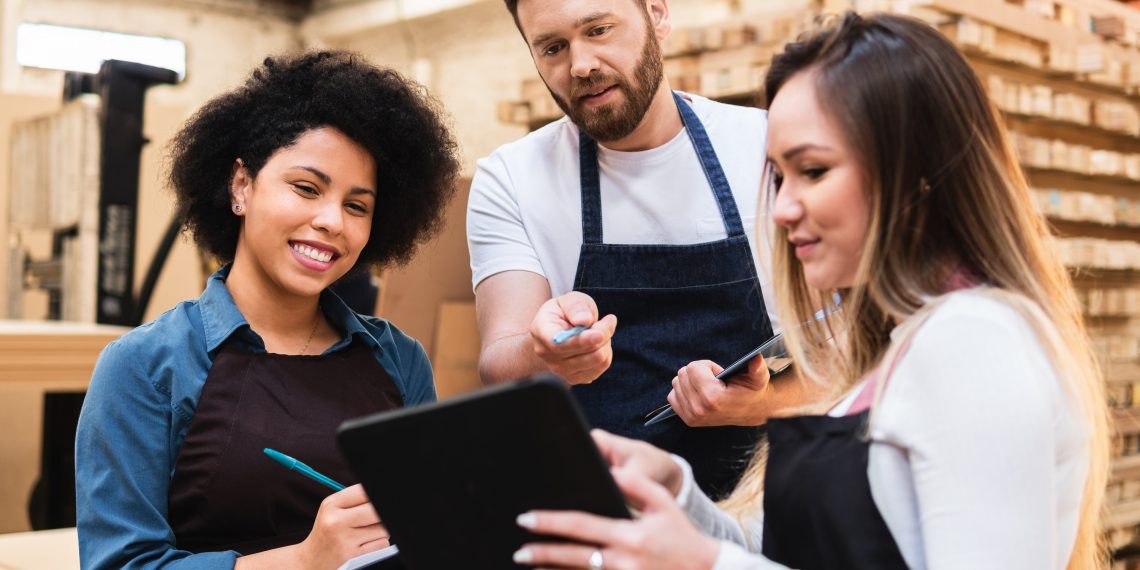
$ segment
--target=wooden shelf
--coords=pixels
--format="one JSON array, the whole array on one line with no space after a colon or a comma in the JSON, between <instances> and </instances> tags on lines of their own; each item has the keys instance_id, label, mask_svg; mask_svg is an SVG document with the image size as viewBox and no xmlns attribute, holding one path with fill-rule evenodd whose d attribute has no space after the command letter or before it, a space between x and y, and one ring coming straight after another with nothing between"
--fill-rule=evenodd
<instances>
[{"instance_id":1,"label":"wooden shelf","mask_svg":"<svg viewBox=\"0 0 1140 570\"><path fill-rule=\"evenodd\" d=\"M82 389L86 387L97 358L106 344L122 335L129 328L61 322L0 321L0 383L10 383L58 388L63 387Z\"/></svg>"},{"instance_id":2,"label":"wooden shelf","mask_svg":"<svg viewBox=\"0 0 1140 570\"><path fill-rule=\"evenodd\" d=\"M1128 187L1131 191L1128 195L1135 197L1140 186L1140 181L1120 176L1086 174L1072 171L1049 168L1044 168L1026 165L1022 165L1022 169L1031 176L1036 175L1044 175L1071 179L1074 183L1074 187L1065 189L1085 190L1077 184L1084 182L1092 182L1111 185L1122 185ZM1033 187L1052 187L1056 185L1042 185L1034 184Z\"/></svg>"},{"instance_id":3,"label":"wooden shelf","mask_svg":"<svg viewBox=\"0 0 1140 570\"><path fill-rule=\"evenodd\" d=\"M1117 434L1135 434L1140 433L1140 408L1135 407L1131 408L1118 408L1110 410L1111 420Z\"/></svg>"},{"instance_id":4,"label":"wooden shelf","mask_svg":"<svg viewBox=\"0 0 1140 570\"><path fill-rule=\"evenodd\" d=\"M1024 63L1001 58L972 46L955 44L967 56L968 61L985 63L997 68L1019 72L1040 78L1044 78L1064 85L1068 89L1079 92L1091 92L1123 99L1133 103L1140 104L1140 93L1129 90L1122 86L1112 85L1090 80L1083 74L1061 70L1035 67Z\"/></svg>"},{"instance_id":5,"label":"wooden shelf","mask_svg":"<svg viewBox=\"0 0 1140 570\"><path fill-rule=\"evenodd\" d=\"M1140 524L1140 499L1114 504L1109 506L1109 514L1105 525L1109 528L1114 528L1131 527Z\"/></svg>"},{"instance_id":6,"label":"wooden shelf","mask_svg":"<svg viewBox=\"0 0 1140 570\"><path fill-rule=\"evenodd\" d=\"M1052 189L1084 192L1133 200L1140 200L1140 182L1130 181L1126 183L1112 178L1091 177L1061 170L1026 168L1022 168L1032 188L1041 189Z\"/></svg>"},{"instance_id":7,"label":"wooden shelf","mask_svg":"<svg viewBox=\"0 0 1140 570\"><path fill-rule=\"evenodd\" d=\"M1110 480L1120 481L1121 480L1140 478L1140 453L1133 455L1129 455L1113 458L1111 468Z\"/></svg>"},{"instance_id":8,"label":"wooden shelf","mask_svg":"<svg viewBox=\"0 0 1140 570\"><path fill-rule=\"evenodd\" d=\"M1047 216L1048 221L1056 236L1065 238L1076 237L1083 237L1125 241L1140 241L1140 226L1116 225L1109 225L1096 222L1065 219L1052 216Z\"/></svg>"},{"instance_id":9,"label":"wooden shelf","mask_svg":"<svg viewBox=\"0 0 1140 570\"><path fill-rule=\"evenodd\" d=\"M1078 142L1094 148L1112 150L1125 153L1140 153L1140 136L1132 135L1124 132L1107 129L1094 125L1085 125L1076 122L1053 118L1007 111L1001 111L1008 128L1024 135L1065 140L1067 142Z\"/></svg>"},{"instance_id":10,"label":"wooden shelf","mask_svg":"<svg viewBox=\"0 0 1140 570\"><path fill-rule=\"evenodd\" d=\"M1140 362L1133 362L1114 362L1102 363L1102 371L1107 382L1140 382Z\"/></svg>"},{"instance_id":11,"label":"wooden shelf","mask_svg":"<svg viewBox=\"0 0 1140 570\"><path fill-rule=\"evenodd\" d=\"M1140 285L1140 271L1132 269L1111 269L1067 266L1074 282L1077 287L1092 288L1092 287L1133 286Z\"/></svg>"},{"instance_id":12,"label":"wooden shelf","mask_svg":"<svg viewBox=\"0 0 1140 570\"><path fill-rule=\"evenodd\" d=\"M1050 53L1075 53L1080 46L1095 45L1102 50L1104 61L1114 61L1134 65L1140 61L1140 53L1135 46L1123 46L1109 41L1090 31L1068 26L1060 22L1045 18L1008 3L985 0L919 0L911 4L911 8L932 10L950 17L965 17L1008 33L1048 46ZM1067 78L1086 87L1101 89L1114 94L1140 101L1134 89L1099 83L1087 74L1064 70L1042 68L1007 60L969 45L958 47L972 57L983 58L995 64L1024 70L1028 69L1039 75L1050 74L1057 78Z\"/></svg>"}]
</instances>

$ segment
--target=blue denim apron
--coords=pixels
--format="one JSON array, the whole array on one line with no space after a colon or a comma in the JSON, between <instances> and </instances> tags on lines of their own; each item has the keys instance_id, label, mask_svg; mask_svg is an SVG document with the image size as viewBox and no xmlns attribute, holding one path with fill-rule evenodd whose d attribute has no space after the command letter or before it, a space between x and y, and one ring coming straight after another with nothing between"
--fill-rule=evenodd
<instances>
[{"instance_id":1,"label":"blue denim apron","mask_svg":"<svg viewBox=\"0 0 1140 570\"><path fill-rule=\"evenodd\" d=\"M691 428L678 419L644 427L644 415L665 403L677 370L692 361L706 359L725 365L742 356L773 334L764 304L749 243L733 195L704 127L689 105L674 92L674 99L719 208L728 235L724 240L688 245L624 245L603 243L597 142L583 132L579 134L583 240L573 288L594 298L602 315L614 313L619 323L612 341L614 356L612 366L592 384L572 387L592 426L625 436L645 440L689 460L697 482L708 495L718 498L730 492L751 457L761 429L738 426Z\"/></svg>"}]
</instances>

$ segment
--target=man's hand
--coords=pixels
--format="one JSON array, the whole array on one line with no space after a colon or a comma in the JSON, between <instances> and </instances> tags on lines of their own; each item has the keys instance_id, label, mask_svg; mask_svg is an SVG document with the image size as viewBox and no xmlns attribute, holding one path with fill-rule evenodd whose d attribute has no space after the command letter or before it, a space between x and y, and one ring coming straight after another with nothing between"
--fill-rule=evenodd
<instances>
[{"instance_id":1,"label":"man's hand","mask_svg":"<svg viewBox=\"0 0 1140 570\"><path fill-rule=\"evenodd\" d=\"M772 386L768 369L762 356L758 356L748 362L747 371L722 381L714 377L724 369L717 364L707 360L693 362L681 369L672 381L673 389L666 398L681 419L689 426L755 425L765 423L771 414L771 405L768 401Z\"/></svg>"},{"instance_id":2,"label":"man's hand","mask_svg":"<svg viewBox=\"0 0 1140 570\"><path fill-rule=\"evenodd\" d=\"M535 354L551 372L563 378L570 384L587 384L592 382L608 369L612 361L613 355L611 340L617 325L617 318L613 315L608 315L599 320L596 303L588 295L578 292L571 292L545 302L538 311L530 327L530 334ZM554 344L553 339L558 333L579 325L591 327L561 344Z\"/></svg>"}]
</instances>

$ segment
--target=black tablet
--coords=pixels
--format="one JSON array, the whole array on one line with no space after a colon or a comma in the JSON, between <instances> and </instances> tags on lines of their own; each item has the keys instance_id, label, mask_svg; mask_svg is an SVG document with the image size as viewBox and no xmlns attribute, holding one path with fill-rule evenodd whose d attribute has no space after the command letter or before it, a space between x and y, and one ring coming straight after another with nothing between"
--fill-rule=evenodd
<instances>
[{"instance_id":1,"label":"black tablet","mask_svg":"<svg viewBox=\"0 0 1140 570\"><path fill-rule=\"evenodd\" d=\"M515 523L517 515L532 509L580 510L611 517L631 517L605 462L590 437L584 418L563 381L549 376L500 385L437 403L376 414L344 422L338 430L338 445L349 466L358 477L399 550L403 564L414 570L469 568L522 568L512 562L512 554L523 544L537 539Z\"/></svg>"}]
</instances>

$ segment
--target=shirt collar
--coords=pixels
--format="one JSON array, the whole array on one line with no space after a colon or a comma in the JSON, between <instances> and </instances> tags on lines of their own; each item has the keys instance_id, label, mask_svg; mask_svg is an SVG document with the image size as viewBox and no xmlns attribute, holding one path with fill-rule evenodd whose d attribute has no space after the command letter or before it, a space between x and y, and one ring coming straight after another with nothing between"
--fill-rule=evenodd
<instances>
[{"instance_id":1,"label":"shirt collar","mask_svg":"<svg viewBox=\"0 0 1140 570\"><path fill-rule=\"evenodd\" d=\"M322 292L320 299L320 305L326 317L335 328L344 332L344 340L333 345L332 350L337 350L349 344L355 339L359 339L375 350L381 348L380 340L364 324L360 316L354 311L335 293L331 289L327 289ZM386 329L380 336L391 335Z\"/></svg>"},{"instance_id":2,"label":"shirt collar","mask_svg":"<svg viewBox=\"0 0 1140 570\"><path fill-rule=\"evenodd\" d=\"M211 275L207 282L206 288L199 300L199 308L202 314L202 323L207 352L213 352L235 334L242 330L249 331L250 337L256 337L245 318L237 307L225 283L232 265L226 265ZM360 317L346 305L342 299L330 290L326 289L321 295L319 303L326 317L335 328L344 332L344 339L333 346L334 351L358 338L374 349L381 347L379 340L364 325ZM257 338L255 344L261 344L261 339Z\"/></svg>"},{"instance_id":3,"label":"shirt collar","mask_svg":"<svg viewBox=\"0 0 1140 570\"><path fill-rule=\"evenodd\" d=\"M238 330L244 327L248 329L248 323L238 309L231 295L225 285L225 281L232 265L226 265L211 275L207 282L206 288L199 300L199 309L202 314L202 323L207 352L213 352Z\"/></svg>"}]
</instances>

